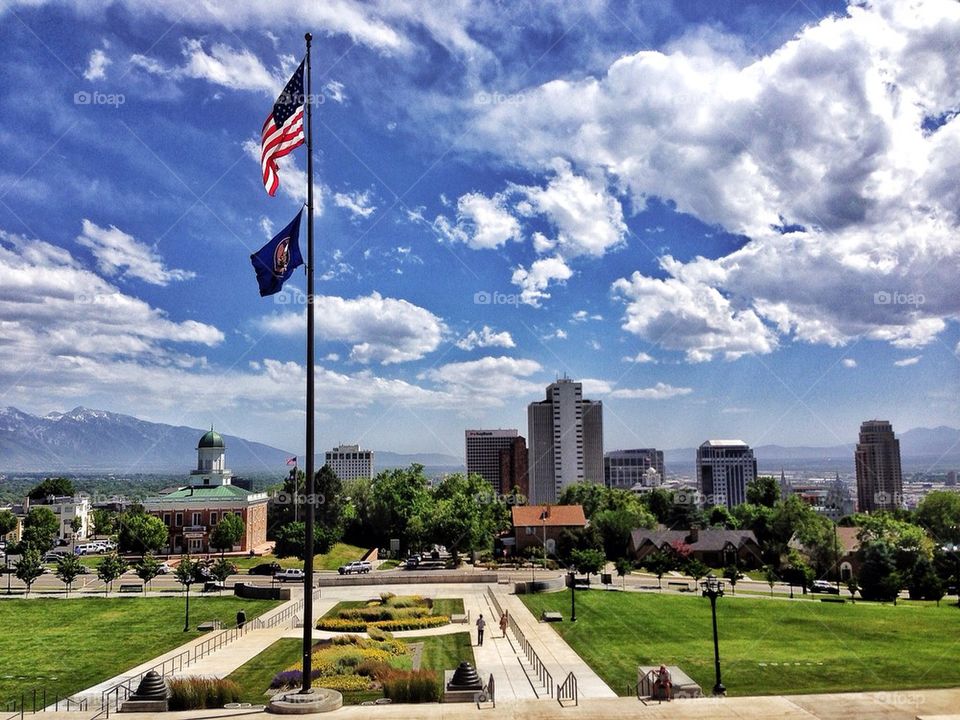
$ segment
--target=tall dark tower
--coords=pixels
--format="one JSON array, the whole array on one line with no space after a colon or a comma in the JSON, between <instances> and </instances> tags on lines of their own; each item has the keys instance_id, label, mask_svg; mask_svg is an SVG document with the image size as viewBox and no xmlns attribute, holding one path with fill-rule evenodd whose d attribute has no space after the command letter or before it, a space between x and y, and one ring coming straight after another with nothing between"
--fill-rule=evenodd
<instances>
[{"instance_id":1,"label":"tall dark tower","mask_svg":"<svg viewBox=\"0 0 960 720\"><path fill-rule=\"evenodd\" d=\"M901 506L903 497L903 486L899 440L896 438L890 422L879 420L869 420L861 424L858 443L855 452L858 510L864 512L895 509Z\"/></svg>"}]
</instances>

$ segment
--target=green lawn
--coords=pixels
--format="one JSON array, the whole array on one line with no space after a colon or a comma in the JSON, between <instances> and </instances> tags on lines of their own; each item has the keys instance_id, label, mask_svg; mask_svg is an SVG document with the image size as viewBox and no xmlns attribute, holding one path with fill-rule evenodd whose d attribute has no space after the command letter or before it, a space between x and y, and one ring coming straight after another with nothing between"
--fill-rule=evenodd
<instances>
[{"instance_id":1,"label":"green lawn","mask_svg":"<svg viewBox=\"0 0 960 720\"><path fill-rule=\"evenodd\" d=\"M450 616L456 614L462 614L465 612L462 598L436 598L433 602L433 614Z\"/></svg>"},{"instance_id":2,"label":"green lawn","mask_svg":"<svg viewBox=\"0 0 960 720\"><path fill-rule=\"evenodd\" d=\"M960 685L960 665L953 661L960 624L960 609L948 604L882 605L862 602L841 604L726 597L718 599L717 608L723 681L731 695L755 695L928 688ZM577 623L569 623L570 592L520 596L536 617L544 609L562 612L565 622L542 627L544 632L558 631L615 692L626 695L626 685L636 683L636 665L677 664L708 692L714 683L710 602L703 597L595 591L577 592Z\"/></svg>"},{"instance_id":3,"label":"green lawn","mask_svg":"<svg viewBox=\"0 0 960 720\"><path fill-rule=\"evenodd\" d=\"M174 648L201 634L195 631L184 633L184 601L183 596L166 598L102 598L7 600L0 602L0 651L0 706L24 692L30 694L34 688L46 687L48 699L57 693L62 697L78 692ZM202 621L218 619L226 625L234 624L237 611L242 607L250 619L277 605L274 601L241 599L230 596L197 596L190 597L190 618L193 629Z\"/></svg>"},{"instance_id":4,"label":"green lawn","mask_svg":"<svg viewBox=\"0 0 960 720\"><path fill-rule=\"evenodd\" d=\"M400 560L391 559L382 561L376 570L381 571L391 570L397 568L400 564Z\"/></svg>"},{"instance_id":5,"label":"green lawn","mask_svg":"<svg viewBox=\"0 0 960 720\"><path fill-rule=\"evenodd\" d=\"M342 565L355 560L359 560L366 553L368 549L343 543L336 543L327 554L319 554L314 557L314 570L336 570ZM303 563L296 557L278 558L271 554L261 556L249 557L233 557L229 558L241 572L263 563L277 562L284 568L303 568Z\"/></svg>"},{"instance_id":6,"label":"green lawn","mask_svg":"<svg viewBox=\"0 0 960 720\"><path fill-rule=\"evenodd\" d=\"M237 682L242 690L241 701L263 705L269 698L267 693L270 683L277 672L297 662L301 657L301 639L284 638L274 642L271 646L230 674L228 678ZM410 644L422 642L424 646L420 668L434 670L438 673L438 682L443 683L443 670L454 669L462 659L475 663L469 632L411 638L404 638L404 642ZM344 692L344 704L358 704L363 701L376 699L383 696L381 691ZM409 659L398 658L399 662L393 663L397 668L410 668Z\"/></svg>"}]
</instances>

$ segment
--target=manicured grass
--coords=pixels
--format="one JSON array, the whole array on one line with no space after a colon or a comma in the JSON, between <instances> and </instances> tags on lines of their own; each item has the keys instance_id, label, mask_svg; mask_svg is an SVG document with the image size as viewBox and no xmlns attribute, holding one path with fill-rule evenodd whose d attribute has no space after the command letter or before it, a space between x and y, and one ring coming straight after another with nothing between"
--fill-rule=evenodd
<instances>
[{"instance_id":1,"label":"manicured grass","mask_svg":"<svg viewBox=\"0 0 960 720\"><path fill-rule=\"evenodd\" d=\"M31 695L33 688L46 687L48 698L76 693L176 647L202 634L194 631L183 633L184 601L182 597L158 598L102 598L7 600L0 602L0 651L0 706L24 692ZM273 601L255 600L192 594L190 605L191 628L207 620L219 619L226 627L234 624L237 611L243 607L249 620L278 604Z\"/></svg>"},{"instance_id":2,"label":"manicured grass","mask_svg":"<svg viewBox=\"0 0 960 720\"><path fill-rule=\"evenodd\" d=\"M404 642L409 643L423 642L424 646L420 669L425 670L434 670L437 674L442 698L444 671L455 669L460 662L466 660L476 667L470 632L408 638L404 638Z\"/></svg>"},{"instance_id":3,"label":"manicured grass","mask_svg":"<svg viewBox=\"0 0 960 720\"><path fill-rule=\"evenodd\" d=\"M951 604L883 605L862 602L841 604L725 597L717 601L722 677L730 695L761 695L944 687L960 685L960 666L953 661L960 624L960 610ZM569 623L570 592L520 596L537 618L542 610L561 611L565 622L542 626L543 632L558 631L615 692L626 695L626 684L635 684L638 665L678 665L708 692L714 683L711 614L709 601L703 597L595 591L578 591L576 601L577 623Z\"/></svg>"},{"instance_id":4,"label":"manicured grass","mask_svg":"<svg viewBox=\"0 0 960 720\"><path fill-rule=\"evenodd\" d=\"M277 673L300 660L302 655L302 640L294 638L281 638L229 675L228 679L235 681L242 689L241 701L256 704L265 704L269 698L268 691L270 683Z\"/></svg>"},{"instance_id":5,"label":"manicured grass","mask_svg":"<svg viewBox=\"0 0 960 720\"><path fill-rule=\"evenodd\" d=\"M444 615L450 616L456 614L461 614L465 613L463 600L460 598L436 598L433 602L433 614Z\"/></svg>"},{"instance_id":6,"label":"manicured grass","mask_svg":"<svg viewBox=\"0 0 960 720\"><path fill-rule=\"evenodd\" d=\"M368 549L343 543L336 543L327 554L319 554L314 557L314 570L336 570L342 565L361 558ZM261 556L229 557L230 561L236 565L240 571L244 571L262 563L277 562L284 568L303 568L303 563L296 557L278 558L271 554Z\"/></svg>"},{"instance_id":7,"label":"manicured grass","mask_svg":"<svg viewBox=\"0 0 960 720\"><path fill-rule=\"evenodd\" d=\"M379 571L391 570L397 568L400 564L400 560L389 559L382 562L377 568L378 572Z\"/></svg>"}]
</instances>

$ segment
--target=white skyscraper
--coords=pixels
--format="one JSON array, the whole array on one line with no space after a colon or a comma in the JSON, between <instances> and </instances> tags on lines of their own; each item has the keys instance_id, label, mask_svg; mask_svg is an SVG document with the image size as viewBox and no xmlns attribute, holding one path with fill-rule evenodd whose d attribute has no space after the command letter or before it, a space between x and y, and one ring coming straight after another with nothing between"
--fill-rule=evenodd
<instances>
[{"instance_id":1,"label":"white skyscraper","mask_svg":"<svg viewBox=\"0 0 960 720\"><path fill-rule=\"evenodd\" d=\"M532 403L528 407L529 470L531 502L537 504L556 502L564 487L585 480L602 484L604 480L602 403L582 399L582 384L565 377L546 387L546 400Z\"/></svg>"},{"instance_id":2,"label":"white skyscraper","mask_svg":"<svg viewBox=\"0 0 960 720\"><path fill-rule=\"evenodd\" d=\"M757 476L757 465L753 450L742 440L708 440L697 449L697 470L698 488L706 505L719 505L731 508L746 502L746 485Z\"/></svg>"},{"instance_id":3,"label":"white skyscraper","mask_svg":"<svg viewBox=\"0 0 960 720\"><path fill-rule=\"evenodd\" d=\"M465 453L466 469L468 474L479 474L489 483L495 492L501 492L500 463L500 450L509 450L519 432L515 429L465 430Z\"/></svg>"},{"instance_id":4,"label":"white skyscraper","mask_svg":"<svg viewBox=\"0 0 960 720\"><path fill-rule=\"evenodd\" d=\"M325 453L325 464L329 465L341 481L373 477L373 452L369 450L361 450L359 445L340 445Z\"/></svg>"}]
</instances>

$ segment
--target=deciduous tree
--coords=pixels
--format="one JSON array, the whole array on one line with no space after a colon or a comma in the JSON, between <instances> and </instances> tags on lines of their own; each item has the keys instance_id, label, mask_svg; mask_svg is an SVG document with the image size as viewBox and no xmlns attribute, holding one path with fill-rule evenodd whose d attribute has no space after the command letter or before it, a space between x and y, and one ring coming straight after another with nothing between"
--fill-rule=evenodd
<instances>
[{"instance_id":1,"label":"deciduous tree","mask_svg":"<svg viewBox=\"0 0 960 720\"><path fill-rule=\"evenodd\" d=\"M105 595L112 590L113 582L125 572L127 566L118 553L114 552L105 556L98 565L97 570L97 575L99 579L105 583Z\"/></svg>"},{"instance_id":2,"label":"deciduous tree","mask_svg":"<svg viewBox=\"0 0 960 720\"><path fill-rule=\"evenodd\" d=\"M26 593L28 596L33 583L42 575L44 570L41 558L40 552L35 548L28 546L25 551L21 554L19 561L15 564L15 571L16 577L26 584Z\"/></svg>"},{"instance_id":3,"label":"deciduous tree","mask_svg":"<svg viewBox=\"0 0 960 720\"><path fill-rule=\"evenodd\" d=\"M60 557L57 562L55 574L65 584L65 594L68 595L72 585L76 578L83 573L85 569L79 557L74 554L68 554Z\"/></svg>"},{"instance_id":4,"label":"deciduous tree","mask_svg":"<svg viewBox=\"0 0 960 720\"><path fill-rule=\"evenodd\" d=\"M212 531L210 537L210 546L221 551L221 557L228 550L232 549L235 546L240 545L246 531L245 524L239 514L229 513L222 517Z\"/></svg>"}]
</instances>

